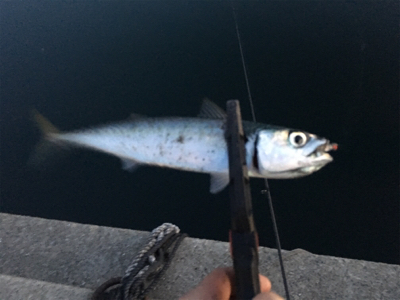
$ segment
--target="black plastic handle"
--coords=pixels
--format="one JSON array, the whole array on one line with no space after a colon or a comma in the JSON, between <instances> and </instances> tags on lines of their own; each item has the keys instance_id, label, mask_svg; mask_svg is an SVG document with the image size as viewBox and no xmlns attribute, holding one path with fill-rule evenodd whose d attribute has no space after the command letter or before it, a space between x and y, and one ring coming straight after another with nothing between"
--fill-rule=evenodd
<instances>
[{"instance_id":1,"label":"black plastic handle","mask_svg":"<svg viewBox=\"0 0 400 300\"><path fill-rule=\"evenodd\" d=\"M229 188L231 215L231 246L236 282L236 289L237 299L251 299L260 292L260 288L258 266L258 237L254 222L248 173L245 152L245 138L242 125L239 101L235 100L231 100L227 102L227 125L225 134L228 148L230 181Z\"/></svg>"}]
</instances>

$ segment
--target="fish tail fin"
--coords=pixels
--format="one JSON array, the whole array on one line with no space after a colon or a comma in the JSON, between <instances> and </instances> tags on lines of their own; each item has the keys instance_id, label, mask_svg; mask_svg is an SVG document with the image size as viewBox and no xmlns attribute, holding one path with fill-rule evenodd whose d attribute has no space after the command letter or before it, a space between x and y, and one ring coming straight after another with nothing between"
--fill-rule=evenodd
<instances>
[{"instance_id":1,"label":"fish tail fin","mask_svg":"<svg viewBox=\"0 0 400 300\"><path fill-rule=\"evenodd\" d=\"M44 136L45 137L52 133L60 133L60 131L46 118L35 109L33 110L32 111L32 116L33 120L34 120Z\"/></svg>"},{"instance_id":2,"label":"fish tail fin","mask_svg":"<svg viewBox=\"0 0 400 300\"><path fill-rule=\"evenodd\" d=\"M51 135L60 133L60 131L48 120L35 109L31 112L32 118L40 130L42 134L42 138L36 145L28 160L28 166L36 168L42 168L54 163L56 160L56 158L60 158L66 152L64 147L63 147L53 139L52 140Z\"/></svg>"}]
</instances>

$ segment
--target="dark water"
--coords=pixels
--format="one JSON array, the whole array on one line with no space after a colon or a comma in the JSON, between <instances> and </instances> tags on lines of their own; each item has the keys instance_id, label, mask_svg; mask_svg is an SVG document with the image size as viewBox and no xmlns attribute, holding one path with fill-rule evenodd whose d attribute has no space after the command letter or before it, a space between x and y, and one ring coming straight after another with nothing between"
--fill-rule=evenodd
<instances>
[{"instance_id":1,"label":"dark water","mask_svg":"<svg viewBox=\"0 0 400 300\"><path fill-rule=\"evenodd\" d=\"M63 2L30 3L1 2L1 212L135 229L150 230L164 222L173 222L192 237L226 240L230 223L227 191L214 195L209 195L209 176L143 166L134 173L122 171L118 159L90 151L79 151L54 167L39 171L26 168L26 161L40 135L29 119L29 111L35 107L61 129L69 130L127 118L132 112L154 116L196 116L202 98L206 96L223 106L228 99L241 99L243 117L251 118L230 3L185 1L161 2ZM339 151L334 154L335 161L310 177L294 180L270 180L283 249L303 248L313 253L399 264L399 11L397 2L345 3L313 1L309 3L279 2L243 2L237 4L238 19L258 121L302 129L324 136L339 144ZM275 247L267 205L260 194L264 181L254 179L252 183L255 216L262 246Z\"/></svg>"}]
</instances>

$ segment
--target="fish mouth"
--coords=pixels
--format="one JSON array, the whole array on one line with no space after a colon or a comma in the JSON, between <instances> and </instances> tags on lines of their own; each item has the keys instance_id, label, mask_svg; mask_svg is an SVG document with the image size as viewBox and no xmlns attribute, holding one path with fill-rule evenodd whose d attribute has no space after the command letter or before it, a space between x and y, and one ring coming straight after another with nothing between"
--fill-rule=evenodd
<instances>
[{"instance_id":1,"label":"fish mouth","mask_svg":"<svg viewBox=\"0 0 400 300\"><path fill-rule=\"evenodd\" d=\"M328 140L327 142L315 148L314 151L311 152L306 156L312 158L320 162L323 161L331 161L334 159L326 152L332 151L336 151L338 146L336 143L330 143Z\"/></svg>"}]
</instances>

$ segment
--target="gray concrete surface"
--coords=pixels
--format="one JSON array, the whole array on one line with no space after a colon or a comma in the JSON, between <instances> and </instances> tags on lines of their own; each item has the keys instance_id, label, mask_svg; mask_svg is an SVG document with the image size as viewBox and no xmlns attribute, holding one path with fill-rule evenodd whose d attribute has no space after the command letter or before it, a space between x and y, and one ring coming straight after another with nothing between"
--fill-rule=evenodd
<instances>
[{"instance_id":1,"label":"gray concrete surface","mask_svg":"<svg viewBox=\"0 0 400 300\"><path fill-rule=\"evenodd\" d=\"M149 233L138 231L80 224L68 222L5 214L0 213L0 299L14 300L21 299L89 299L92 290L109 278L123 275L132 258L145 242ZM299 249L284 252L284 258L292 299L400 299L400 266L317 255ZM150 296L151 299L175 299L192 288L207 274L216 267L230 265L229 245L224 242L186 238L180 246L172 264ZM271 279L274 290L284 296L278 261L274 249L260 247L260 271Z\"/></svg>"},{"instance_id":2,"label":"gray concrete surface","mask_svg":"<svg viewBox=\"0 0 400 300\"><path fill-rule=\"evenodd\" d=\"M50 299L64 300L75 299L89 299L92 292L92 290L71 286L52 283L12 276L0 275L0 299L21 299L27 300Z\"/></svg>"}]
</instances>

